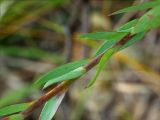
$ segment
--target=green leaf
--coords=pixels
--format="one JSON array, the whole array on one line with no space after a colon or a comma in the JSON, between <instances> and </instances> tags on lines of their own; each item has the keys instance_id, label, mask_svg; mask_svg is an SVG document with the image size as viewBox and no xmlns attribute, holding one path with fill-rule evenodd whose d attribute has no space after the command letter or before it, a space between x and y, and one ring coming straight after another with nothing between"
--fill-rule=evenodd
<instances>
[{"instance_id":1,"label":"green leaf","mask_svg":"<svg viewBox=\"0 0 160 120\"><path fill-rule=\"evenodd\" d=\"M0 116L3 116L15 113L20 112L24 110L30 106L30 103L20 103L22 104L17 104L8 106L0 109Z\"/></svg>"},{"instance_id":2,"label":"green leaf","mask_svg":"<svg viewBox=\"0 0 160 120\"><path fill-rule=\"evenodd\" d=\"M103 68L104 68L105 64L110 57L115 53L130 46L134 44L143 38L145 34L145 32L141 32L143 33L139 33L132 38L130 39L132 40L130 40L125 44L119 48L118 47L114 47L107 51L108 52L104 54L99 63L98 66L96 74L94 77L89 83L87 87L87 88L93 85L97 79L99 75Z\"/></svg>"},{"instance_id":3,"label":"green leaf","mask_svg":"<svg viewBox=\"0 0 160 120\"><path fill-rule=\"evenodd\" d=\"M44 75L38 80L35 82L35 85L38 86L44 85L45 83L49 81L57 78L64 75L65 74L66 74L84 65L87 63L87 60L80 60L78 61L72 62L61 66L57 68L56 68L53 70Z\"/></svg>"},{"instance_id":4,"label":"green leaf","mask_svg":"<svg viewBox=\"0 0 160 120\"><path fill-rule=\"evenodd\" d=\"M115 53L130 46L134 44L143 38L146 32L141 32L143 33L139 33L137 34L132 38L125 44L119 48L118 47L114 47L107 51L108 52L104 54L99 63L98 66L96 74L94 77L89 83L87 87L87 88L93 85L98 77L103 68L104 68L105 64L110 57Z\"/></svg>"},{"instance_id":5,"label":"green leaf","mask_svg":"<svg viewBox=\"0 0 160 120\"><path fill-rule=\"evenodd\" d=\"M80 67L78 68L73 70L61 76L50 80L45 84L44 88L46 88L51 85L58 82L66 81L70 80L74 80L74 79L79 77L86 73L86 69L84 67Z\"/></svg>"},{"instance_id":6,"label":"green leaf","mask_svg":"<svg viewBox=\"0 0 160 120\"><path fill-rule=\"evenodd\" d=\"M96 57L97 56L103 53L107 50L113 46L120 40L125 37L128 33L126 32L120 32L121 34L121 36L116 36L118 37L108 41L105 41L102 45L101 47L100 45L100 47L96 53ZM119 33L118 31L117 33Z\"/></svg>"},{"instance_id":7,"label":"green leaf","mask_svg":"<svg viewBox=\"0 0 160 120\"><path fill-rule=\"evenodd\" d=\"M17 115L13 115L9 117L9 120L24 120L24 116L23 118L22 114L15 114Z\"/></svg>"},{"instance_id":8,"label":"green leaf","mask_svg":"<svg viewBox=\"0 0 160 120\"><path fill-rule=\"evenodd\" d=\"M154 8L142 16L139 20L137 24L132 31L132 34L134 34L145 31L155 28L159 27L160 25L160 6L158 6Z\"/></svg>"},{"instance_id":9,"label":"green leaf","mask_svg":"<svg viewBox=\"0 0 160 120\"><path fill-rule=\"evenodd\" d=\"M133 20L123 25L116 30L118 32L103 32L91 33L80 36L83 38L91 39L102 40L106 40L98 50L96 54L96 56L97 56L104 52L108 49L112 47L114 45L120 40L128 34L130 33L128 32L132 32L131 31L137 23L139 21L136 19Z\"/></svg>"},{"instance_id":10,"label":"green leaf","mask_svg":"<svg viewBox=\"0 0 160 120\"><path fill-rule=\"evenodd\" d=\"M16 115L12 115L7 118L10 120L24 120L24 118L22 114L14 114Z\"/></svg>"},{"instance_id":11,"label":"green leaf","mask_svg":"<svg viewBox=\"0 0 160 120\"><path fill-rule=\"evenodd\" d=\"M118 51L118 48L110 48L112 49L108 50L108 52L104 54L99 63L98 66L96 74L92 80L91 79L88 85L87 88L93 85L97 79L101 71L105 66L105 64L110 57L116 52Z\"/></svg>"},{"instance_id":12,"label":"green leaf","mask_svg":"<svg viewBox=\"0 0 160 120\"><path fill-rule=\"evenodd\" d=\"M110 40L110 41L118 38L124 35L124 33L118 32L97 32L95 33L90 33L82 35L81 34L81 38L83 38L91 40L108 40L106 41Z\"/></svg>"},{"instance_id":13,"label":"green leaf","mask_svg":"<svg viewBox=\"0 0 160 120\"><path fill-rule=\"evenodd\" d=\"M139 4L141 5L136 5L122 9L111 14L112 15L123 13L130 12L138 11L150 8L160 5L160 1L153 1L155 2L150 2Z\"/></svg>"},{"instance_id":14,"label":"green leaf","mask_svg":"<svg viewBox=\"0 0 160 120\"><path fill-rule=\"evenodd\" d=\"M52 120L52 119L56 112L64 97L65 93L59 96L56 96L52 98L48 101L46 103L44 106L40 116L40 120Z\"/></svg>"},{"instance_id":15,"label":"green leaf","mask_svg":"<svg viewBox=\"0 0 160 120\"><path fill-rule=\"evenodd\" d=\"M123 33L122 34L117 36L117 38L115 37L113 37L113 39L106 41L102 44L102 47L101 45L96 54L96 56L97 56L101 54L113 46L120 40L128 34L130 33L128 32L132 32L131 31L137 23L139 21L136 19L133 20L123 25L116 30L118 34L119 33Z\"/></svg>"},{"instance_id":16,"label":"green leaf","mask_svg":"<svg viewBox=\"0 0 160 120\"><path fill-rule=\"evenodd\" d=\"M118 32L131 32L135 25L137 24L138 20L139 19L136 19L132 20L123 25L116 30Z\"/></svg>"},{"instance_id":17,"label":"green leaf","mask_svg":"<svg viewBox=\"0 0 160 120\"><path fill-rule=\"evenodd\" d=\"M124 49L134 44L143 38L146 32L142 32L135 35L135 36L131 38L128 42L121 47L120 50Z\"/></svg>"}]
</instances>

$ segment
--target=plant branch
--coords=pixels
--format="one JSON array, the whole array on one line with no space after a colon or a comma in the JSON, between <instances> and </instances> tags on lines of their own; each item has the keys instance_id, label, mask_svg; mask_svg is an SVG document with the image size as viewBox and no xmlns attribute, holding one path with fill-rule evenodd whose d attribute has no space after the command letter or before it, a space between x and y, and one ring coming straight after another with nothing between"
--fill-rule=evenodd
<instances>
[{"instance_id":1,"label":"plant branch","mask_svg":"<svg viewBox=\"0 0 160 120\"><path fill-rule=\"evenodd\" d=\"M68 88L74 81L75 80L71 81L65 81L60 84L59 85L55 87L47 93L34 102L30 107L21 113L24 117L27 117L29 115L36 109L42 105L51 98L61 92Z\"/></svg>"},{"instance_id":2,"label":"plant branch","mask_svg":"<svg viewBox=\"0 0 160 120\"><path fill-rule=\"evenodd\" d=\"M26 110L22 112L22 115L25 117L29 115L36 109L42 105L51 98L53 97L62 91L68 88L76 79L75 80L67 81L65 81L61 83L57 86L55 87L50 91L44 95L32 104L31 107L30 107ZM92 60L85 66L83 67L87 70L85 71L88 71L98 64L104 54L104 53L96 57ZM134 37L129 35L125 37L121 40L114 46L113 47L121 46L125 44L131 37Z\"/></svg>"},{"instance_id":3,"label":"plant branch","mask_svg":"<svg viewBox=\"0 0 160 120\"><path fill-rule=\"evenodd\" d=\"M70 81L65 81L61 83L57 86L55 87L44 95L37 100L33 102L31 106L29 108L22 112L21 113L24 117L24 118L31 114L31 113L46 102L51 98L54 97L54 96L68 88L75 80L79 78L77 78L75 79ZM92 60L86 65L83 67L87 70L85 71L88 71L98 64L102 57L107 51L106 51L100 55L96 57ZM133 36L128 35L128 36L125 37L121 40L114 46L112 47L118 47L123 45L127 42L128 42L129 39L133 37ZM7 120L8 117L4 117L6 118L3 118L3 120Z\"/></svg>"}]
</instances>

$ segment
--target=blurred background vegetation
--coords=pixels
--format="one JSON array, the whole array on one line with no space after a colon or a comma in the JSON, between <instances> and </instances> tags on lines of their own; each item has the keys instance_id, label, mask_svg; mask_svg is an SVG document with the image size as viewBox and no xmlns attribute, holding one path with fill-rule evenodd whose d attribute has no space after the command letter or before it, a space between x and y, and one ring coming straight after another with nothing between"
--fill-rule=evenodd
<instances>
[{"instance_id":1,"label":"blurred background vegetation","mask_svg":"<svg viewBox=\"0 0 160 120\"><path fill-rule=\"evenodd\" d=\"M142 15L146 11L129 13L113 16L107 16L111 13L122 8L135 4L139 4L149 0L0 0L0 107L21 102L27 102L40 97L44 93L41 91L36 91L31 88L31 84L41 75L58 66L68 62L85 58L91 58L100 44L98 41L88 41L79 38L80 35L90 32L101 31L110 31L127 22ZM88 81L94 76L96 69L93 69L86 75L79 80L71 87L57 113L54 119L57 120L159 120L160 116L160 80L160 29L156 29L149 32L142 41L131 47L126 49L112 57L110 61L106 63L106 67L101 74L93 88L84 89ZM31 120L35 120L39 114L41 109L38 109L34 114L26 119Z\"/></svg>"}]
</instances>

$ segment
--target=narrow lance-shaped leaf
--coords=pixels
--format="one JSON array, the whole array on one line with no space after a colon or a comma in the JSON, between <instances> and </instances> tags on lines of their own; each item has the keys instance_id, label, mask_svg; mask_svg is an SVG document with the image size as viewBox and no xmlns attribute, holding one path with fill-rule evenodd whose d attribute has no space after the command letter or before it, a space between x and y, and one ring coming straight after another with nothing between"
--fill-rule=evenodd
<instances>
[{"instance_id":1,"label":"narrow lance-shaped leaf","mask_svg":"<svg viewBox=\"0 0 160 120\"><path fill-rule=\"evenodd\" d=\"M117 29L116 31L119 32L131 32L134 27L137 23L138 21L138 19L135 19L130 21L118 28Z\"/></svg>"},{"instance_id":2,"label":"narrow lance-shaped leaf","mask_svg":"<svg viewBox=\"0 0 160 120\"><path fill-rule=\"evenodd\" d=\"M81 34L81 38L84 38L90 40L101 40L110 41L121 38L123 35L124 37L124 33L120 32L97 32L93 33L90 33L82 35Z\"/></svg>"},{"instance_id":3,"label":"narrow lance-shaped leaf","mask_svg":"<svg viewBox=\"0 0 160 120\"><path fill-rule=\"evenodd\" d=\"M101 47L100 45L100 47L96 53L96 57L97 56L103 53L107 50L112 47L119 41L127 35L129 33L122 32L122 35L118 37L116 38L118 39L108 40L110 41L105 41Z\"/></svg>"},{"instance_id":4,"label":"narrow lance-shaped leaf","mask_svg":"<svg viewBox=\"0 0 160 120\"><path fill-rule=\"evenodd\" d=\"M153 1L155 2L150 2L139 4L141 5L136 5L122 9L111 14L112 15L118 14L122 13L131 12L142 10L154 7L160 5L160 1Z\"/></svg>"},{"instance_id":5,"label":"narrow lance-shaped leaf","mask_svg":"<svg viewBox=\"0 0 160 120\"><path fill-rule=\"evenodd\" d=\"M106 32L92 33L84 35L82 35L83 38L94 39L98 39L105 40L105 42L100 47L97 52L96 55L97 56L101 54L107 50L108 49L115 45L116 43L128 34L130 33L128 32L132 32L131 31L137 23L138 21L139 20L135 19L131 21L121 26L121 27L116 30L116 32Z\"/></svg>"},{"instance_id":6,"label":"narrow lance-shaped leaf","mask_svg":"<svg viewBox=\"0 0 160 120\"><path fill-rule=\"evenodd\" d=\"M23 103L21 104L17 104L8 106L0 109L0 116L3 116L15 113L20 112L28 108L31 104L29 103Z\"/></svg>"},{"instance_id":7,"label":"narrow lance-shaped leaf","mask_svg":"<svg viewBox=\"0 0 160 120\"><path fill-rule=\"evenodd\" d=\"M134 34L145 31L155 28L159 27L160 25L160 5L156 7L149 11L140 18L138 22L134 28L131 33Z\"/></svg>"},{"instance_id":8,"label":"narrow lance-shaped leaf","mask_svg":"<svg viewBox=\"0 0 160 120\"><path fill-rule=\"evenodd\" d=\"M129 33L137 23L138 21L139 20L136 19L132 20L118 28L116 31L117 32L100 32L90 33L82 35L81 34L81 38L83 38L89 40L97 40L110 41L124 37L124 34Z\"/></svg>"},{"instance_id":9,"label":"narrow lance-shaped leaf","mask_svg":"<svg viewBox=\"0 0 160 120\"><path fill-rule=\"evenodd\" d=\"M104 54L99 63L98 66L96 73L96 75L94 77L89 83L87 87L87 88L93 85L98 77L101 71L105 66L105 64L110 57L119 49L117 48L110 48L112 49L108 50L108 52Z\"/></svg>"},{"instance_id":10,"label":"narrow lance-shaped leaf","mask_svg":"<svg viewBox=\"0 0 160 120\"><path fill-rule=\"evenodd\" d=\"M121 32L122 32L122 35L124 36L120 36L116 38L118 39L114 39L110 41L109 39L109 41L105 41L102 46L101 45L96 54L96 56L97 56L101 54L113 46L124 37L128 34L129 34L129 31L130 33L136 24L137 24L138 20L136 19L133 20L123 25L116 30L118 33Z\"/></svg>"},{"instance_id":11,"label":"narrow lance-shaped leaf","mask_svg":"<svg viewBox=\"0 0 160 120\"><path fill-rule=\"evenodd\" d=\"M8 120L24 120L24 118L22 114L15 114L10 116L9 116L5 119Z\"/></svg>"},{"instance_id":12,"label":"narrow lance-shaped leaf","mask_svg":"<svg viewBox=\"0 0 160 120\"><path fill-rule=\"evenodd\" d=\"M37 86L41 86L45 84L45 83L49 81L57 78L58 77L63 76L63 75L68 73L74 70L75 69L79 68L81 66L85 65L87 62L87 60L80 60L78 61L72 62L61 66L57 68L56 68L53 70L44 75L38 80L35 82L36 87ZM60 81L55 81L58 82Z\"/></svg>"},{"instance_id":13,"label":"narrow lance-shaped leaf","mask_svg":"<svg viewBox=\"0 0 160 120\"><path fill-rule=\"evenodd\" d=\"M46 103L44 106L40 116L40 120L51 120L54 116L57 110L63 99L65 95L65 93L61 94L63 95L57 96L56 96L52 98L48 101Z\"/></svg>"},{"instance_id":14,"label":"narrow lance-shaped leaf","mask_svg":"<svg viewBox=\"0 0 160 120\"><path fill-rule=\"evenodd\" d=\"M90 82L87 87L89 87L93 85L98 77L103 68L104 68L105 64L110 57L115 53L128 47L134 44L143 38L146 32L141 32L143 33L139 33L132 38L125 44L121 46L120 47L120 48L116 46L112 48L109 50L108 51L108 52L104 54L99 63L98 66L96 74L92 80Z\"/></svg>"},{"instance_id":15,"label":"narrow lance-shaped leaf","mask_svg":"<svg viewBox=\"0 0 160 120\"><path fill-rule=\"evenodd\" d=\"M70 71L70 72L63 75L54 79L49 80L45 85L44 88L46 88L51 85L55 83L69 80L74 80L74 79L79 77L86 73L86 69L84 67L80 67L72 71Z\"/></svg>"}]
</instances>

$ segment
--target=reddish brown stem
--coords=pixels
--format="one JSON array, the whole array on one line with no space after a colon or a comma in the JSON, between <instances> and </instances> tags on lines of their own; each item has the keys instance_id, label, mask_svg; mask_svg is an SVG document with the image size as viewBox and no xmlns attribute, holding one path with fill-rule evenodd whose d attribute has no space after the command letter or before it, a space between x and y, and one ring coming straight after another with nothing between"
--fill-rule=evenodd
<instances>
[{"instance_id":1,"label":"reddish brown stem","mask_svg":"<svg viewBox=\"0 0 160 120\"><path fill-rule=\"evenodd\" d=\"M88 71L94 67L96 65L97 65L104 54L104 53L98 56L87 64L85 67L86 71Z\"/></svg>"},{"instance_id":2,"label":"reddish brown stem","mask_svg":"<svg viewBox=\"0 0 160 120\"><path fill-rule=\"evenodd\" d=\"M36 109L42 105L51 98L53 97L64 90L68 88L75 80L71 80L73 81L65 81L61 83L57 86L55 87L47 93L34 102L30 107L21 113L24 117L27 117L29 115ZM104 54L104 53L100 55L95 58L85 66L83 67L87 70L85 71L88 71L98 64ZM129 35L125 37L117 43L114 47L120 46L126 44L124 43L128 42L129 39L131 39L131 37L134 37ZM7 117L5 118L3 118L3 120L7 120L9 118Z\"/></svg>"},{"instance_id":3,"label":"reddish brown stem","mask_svg":"<svg viewBox=\"0 0 160 120\"><path fill-rule=\"evenodd\" d=\"M21 113L24 117L27 117L29 115L36 109L42 105L51 98L61 92L66 89L71 85L69 84L72 84L74 80L72 81L65 81L60 84L50 91L41 97L37 100L27 109Z\"/></svg>"}]
</instances>

